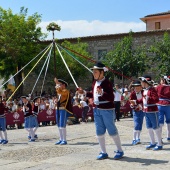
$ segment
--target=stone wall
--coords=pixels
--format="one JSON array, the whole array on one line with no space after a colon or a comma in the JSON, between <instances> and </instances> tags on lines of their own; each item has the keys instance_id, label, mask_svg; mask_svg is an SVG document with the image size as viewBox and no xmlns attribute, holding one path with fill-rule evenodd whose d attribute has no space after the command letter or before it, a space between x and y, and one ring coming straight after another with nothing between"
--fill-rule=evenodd
<instances>
[{"instance_id":1,"label":"stone wall","mask_svg":"<svg viewBox=\"0 0 170 170\"><path fill-rule=\"evenodd\" d=\"M129 33L125 33L121 34L115 34L105 35L93 36L85 37L81 37L80 36L81 42L85 42L89 44L88 50L91 55L92 55L94 60L102 59L105 54L111 50L114 49L114 45L118 42L122 40L126 35L127 37ZM155 31L141 32L136 32L131 35L133 35L134 43L134 47L137 46L144 44L149 48L153 43L155 41L159 41L163 39L163 36L166 31L170 34L170 30L159 30ZM44 86L44 90L47 92L51 90L52 92L55 91L54 86L53 80L53 76L49 75L47 75L47 79ZM25 91L28 92L31 90L27 88L29 87L33 87L35 80L38 76L36 75L31 76L33 77L28 78L25 82ZM90 75L88 79L86 79L78 80L78 85L84 87L82 88L90 87L91 85L92 78ZM66 39L62 39L58 40L58 43L62 43L65 40L69 41L72 43L77 43L77 38L70 38ZM41 87L42 77L35 90L36 91L40 91ZM122 84L122 80L114 79L114 83ZM75 85L73 83L69 85L71 89L76 89ZM125 84L129 84L130 82L131 81L124 78L124 82ZM146 72L154 77L154 74L149 70ZM46 41L42 43L50 44L50 41Z\"/></svg>"}]
</instances>

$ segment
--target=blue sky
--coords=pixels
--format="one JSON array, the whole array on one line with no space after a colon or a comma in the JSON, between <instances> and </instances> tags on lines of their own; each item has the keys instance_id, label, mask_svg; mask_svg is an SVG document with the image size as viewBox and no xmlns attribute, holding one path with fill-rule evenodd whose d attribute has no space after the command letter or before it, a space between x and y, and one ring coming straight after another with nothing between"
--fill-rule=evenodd
<instances>
[{"instance_id":1,"label":"blue sky","mask_svg":"<svg viewBox=\"0 0 170 170\"><path fill-rule=\"evenodd\" d=\"M24 7L28 8L28 15L32 15L36 12L42 15L42 21L40 25L43 32L47 32L45 27L51 22L55 22L61 26L61 31L56 33L56 38L65 38L87 36L110 34L129 32L131 30L135 32L140 31L145 31L145 24L139 19L147 15L161 12L165 12L170 10L170 0L0 0L1 7L6 10L10 8L14 13L19 13L20 7L24 6ZM51 39L51 34L49 33L48 39Z\"/></svg>"}]
</instances>

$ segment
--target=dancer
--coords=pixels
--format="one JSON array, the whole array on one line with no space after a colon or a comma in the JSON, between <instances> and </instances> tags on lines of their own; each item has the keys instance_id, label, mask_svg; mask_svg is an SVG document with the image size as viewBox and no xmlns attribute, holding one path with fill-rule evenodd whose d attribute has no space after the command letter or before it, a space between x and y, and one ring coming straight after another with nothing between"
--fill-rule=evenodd
<instances>
[{"instance_id":1,"label":"dancer","mask_svg":"<svg viewBox=\"0 0 170 170\"><path fill-rule=\"evenodd\" d=\"M6 128L6 124L5 111L8 111L8 108L3 104L2 100L2 96L0 96L0 144L7 144L8 142L7 133ZM4 133L4 138L3 136Z\"/></svg>"},{"instance_id":2,"label":"dancer","mask_svg":"<svg viewBox=\"0 0 170 170\"><path fill-rule=\"evenodd\" d=\"M159 100L159 98L155 89L152 85L152 83L151 76L145 75L147 76L139 77L139 79L141 82L141 84L144 89L143 93L142 94L142 99L137 99L136 101L132 100L130 100L131 104L134 105L138 104L143 103L143 112L145 113L146 125L147 128L149 133L150 141L151 139L150 145L146 146L146 149L153 149L154 151L161 150L162 150L163 147L162 146L161 134L159 126L158 113L158 108L156 104ZM157 144L156 144L154 136L154 132L155 132L157 139Z\"/></svg>"},{"instance_id":3,"label":"dancer","mask_svg":"<svg viewBox=\"0 0 170 170\"><path fill-rule=\"evenodd\" d=\"M133 112L134 129L133 134L133 138L132 145L136 145L141 143L140 140L140 136L142 128L143 122L144 114L142 110L142 104L136 104L135 106L131 105L132 109L133 109L132 114ZM142 89L141 82L138 80L137 80L133 82L132 86L134 87L134 91L131 92L130 97L129 99L132 100L138 100L142 99L142 95L143 91Z\"/></svg>"},{"instance_id":4,"label":"dancer","mask_svg":"<svg viewBox=\"0 0 170 170\"><path fill-rule=\"evenodd\" d=\"M157 92L159 97L159 102L157 103L159 112L159 119L161 134L162 132L162 128L164 124L164 118L166 119L165 121L167 125L167 140L170 141L170 76L162 76L161 78L160 85L157 86L156 89Z\"/></svg>"},{"instance_id":5,"label":"dancer","mask_svg":"<svg viewBox=\"0 0 170 170\"><path fill-rule=\"evenodd\" d=\"M57 99L57 105L56 116L56 120L59 132L60 137L59 141L54 144L59 145L65 145L67 144L66 135L66 125L68 117L72 115L72 105L71 101L70 94L69 90L67 89L68 83L61 79L59 79L55 78L54 81L56 84Z\"/></svg>"},{"instance_id":6,"label":"dancer","mask_svg":"<svg viewBox=\"0 0 170 170\"><path fill-rule=\"evenodd\" d=\"M29 141L29 142L33 142L35 141L33 127L34 129L34 123L33 118L32 107L29 101L27 100L30 99L26 96L21 96L23 104L23 110L25 119L24 123L25 127L24 127L28 132L29 133L28 138L30 139ZM30 138L29 137L30 135Z\"/></svg>"},{"instance_id":7,"label":"dancer","mask_svg":"<svg viewBox=\"0 0 170 170\"><path fill-rule=\"evenodd\" d=\"M94 81L92 85L92 92L87 93L87 97L93 98L94 100L93 106L94 108L94 117L96 129L96 133L97 137L101 150L100 154L97 156L97 160L100 160L108 158L108 155L106 151L105 141L105 137L106 129L113 140L116 146L116 149L114 159L119 159L123 157L124 153L121 146L121 143L117 128L115 125L115 120L114 122L115 117L114 102L113 104L114 99L113 88L111 82L107 79L105 78L104 73L107 69L104 64L100 63L102 62L97 62L93 68L92 69L93 71Z\"/></svg>"},{"instance_id":8,"label":"dancer","mask_svg":"<svg viewBox=\"0 0 170 170\"><path fill-rule=\"evenodd\" d=\"M35 134L39 126L37 118L39 112L40 98L41 97L35 97L33 100L34 105L33 106L33 119L34 129L33 127L34 138L37 139L38 138L37 134Z\"/></svg>"}]
</instances>

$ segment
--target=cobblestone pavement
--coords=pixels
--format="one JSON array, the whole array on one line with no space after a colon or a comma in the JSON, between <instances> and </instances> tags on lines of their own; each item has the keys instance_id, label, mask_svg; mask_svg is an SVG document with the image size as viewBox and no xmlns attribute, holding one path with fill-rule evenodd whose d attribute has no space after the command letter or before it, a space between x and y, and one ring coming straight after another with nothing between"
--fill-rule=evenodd
<instances>
[{"instance_id":1,"label":"cobblestone pavement","mask_svg":"<svg viewBox=\"0 0 170 170\"><path fill-rule=\"evenodd\" d=\"M146 150L145 147L149 141L149 137L144 123L143 130L141 136L141 144L133 146L131 145L132 139L133 126L133 122L132 118L122 118L120 122L116 122L117 127L119 131L120 136L122 143L123 149L125 153L124 157L120 160L113 160L115 146L111 138L106 133L106 139L107 151L109 155L109 159L101 160L100 161L96 160L96 157L100 151L98 143L95 136L95 128L93 122L84 124L80 124L67 126L67 135L68 145L63 146L53 145L58 139L58 131L56 126L40 127L37 131L38 137L39 137L37 141L32 143L28 142L27 137L27 132L23 129L16 129L7 131L9 140L9 144L0 146L0 170L96 170L100 169L109 170L113 169L122 170L131 170L135 169L154 170L166 170L170 169L170 144L166 140L166 127L163 128L163 137L164 146L163 150L159 151Z\"/></svg>"}]
</instances>

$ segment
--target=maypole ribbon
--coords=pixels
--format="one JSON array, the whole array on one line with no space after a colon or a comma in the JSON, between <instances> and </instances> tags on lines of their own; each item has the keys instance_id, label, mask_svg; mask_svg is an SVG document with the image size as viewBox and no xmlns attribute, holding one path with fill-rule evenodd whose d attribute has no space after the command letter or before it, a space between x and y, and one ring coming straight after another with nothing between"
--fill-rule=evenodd
<instances>
[{"instance_id":1,"label":"maypole ribbon","mask_svg":"<svg viewBox=\"0 0 170 170\"><path fill-rule=\"evenodd\" d=\"M28 76L36 66L44 56L49 49L52 45L52 43L40 58L37 62L32 68L30 71L25 77L22 81L14 91L8 99L7 102L8 102L19 88Z\"/></svg>"},{"instance_id":2,"label":"maypole ribbon","mask_svg":"<svg viewBox=\"0 0 170 170\"><path fill-rule=\"evenodd\" d=\"M56 43L56 47L65 65L74 83L77 88L78 88L78 86L70 71L61 53Z\"/></svg>"},{"instance_id":3,"label":"maypole ribbon","mask_svg":"<svg viewBox=\"0 0 170 170\"><path fill-rule=\"evenodd\" d=\"M50 50L49 57L47 63L46 69L43 82L42 85L40 96L41 96L44 85L47 72L49 65L50 58L51 54L51 52ZM51 47L51 49L52 49L52 48Z\"/></svg>"},{"instance_id":4,"label":"maypole ribbon","mask_svg":"<svg viewBox=\"0 0 170 170\"><path fill-rule=\"evenodd\" d=\"M91 58L88 57L78 53L75 51L64 46L64 48L65 48L70 51L73 52L73 53L78 55L94 63L97 61L91 59ZM114 70L111 68L107 67L109 70L110 71L115 74L117 74L124 77L125 78L130 80L134 80L132 78L124 75L119 72Z\"/></svg>"},{"instance_id":5,"label":"maypole ribbon","mask_svg":"<svg viewBox=\"0 0 170 170\"><path fill-rule=\"evenodd\" d=\"M1 89L6 83L7 83L20 72L34 60L43 52L48 48L48 46L43 50L35 57L30 61L22 68L16 73L12 76L9 78L11 79L9 79L4 83L0 86ZM50 45L49 44L49 46L50 46Z\"/></svg>"},{"instance_id":6,"label":"maypole ribbon","mask_svg":"<svg viewBox=\"0 0 170 170\"><path fill-rule=\"evenodd\" d=\"M30 94L32 95L33 92L36 86L39 79L44 68L46 64L50 57L52 49L52 45L49 53L42 67L37 79L32 90Z\"/></svg>"},{"instance_id":7,"label":"maypole ribbon","mask_svg":"<svg viewBox=\"0 0 170 170\"><path fill-rule=\"evenodd\" d=\"M87 67L76 58L74 57L76 56L74 56L68 51L59 45L57 43L57 45L69 55L80 64L90 72L93 73L92 70Z\"/></svg>"}]
</instances>

